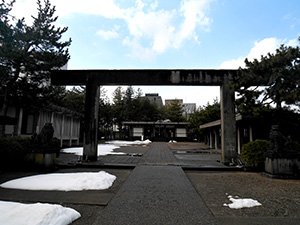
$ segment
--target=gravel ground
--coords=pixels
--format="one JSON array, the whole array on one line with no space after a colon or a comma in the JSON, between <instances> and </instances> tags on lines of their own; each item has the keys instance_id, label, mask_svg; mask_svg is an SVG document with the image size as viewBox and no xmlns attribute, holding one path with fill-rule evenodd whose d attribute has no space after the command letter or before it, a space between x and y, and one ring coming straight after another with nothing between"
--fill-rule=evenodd
<instances>
[{"instance_id":1,"label":"gravel ground","mask_svg":"<svg viewBox=\"0 0 300 225\"><path fill-rule=\"evenodd\" d=\"M61 204L65 207L69 207L77 211L81 214L81 217L73 222L72 225L92 225L97 218L101 215L101 213L105 208L105 206L89 205L68 204Z\"/></svg>"},{"instance_id":2,"label":"gravel ground","mask_svg":"<svg viewBox=\"0 0 300 225\"><path fill-rule=\"evenodd\" d=\"M205 202L216 218L233 217L265 217L300 218L300 180L289 180L273 179L265 177L259 173L239 172L212 172L186 171L187 175L199 194ZM224 203L231 203L228 199L228 195L237 196L241 198L251 198L259 201L263 205L261 206L252 208L232 209L223 206Z\"/></svg>"}]
</instances>

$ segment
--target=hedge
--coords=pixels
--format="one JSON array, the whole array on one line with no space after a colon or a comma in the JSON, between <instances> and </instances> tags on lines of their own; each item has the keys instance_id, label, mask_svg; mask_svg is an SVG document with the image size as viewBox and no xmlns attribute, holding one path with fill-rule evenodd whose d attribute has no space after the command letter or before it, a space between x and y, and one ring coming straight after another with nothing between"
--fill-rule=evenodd
<instances>
[{"instance_id":1,"label":"hedge","mask_svg":"<svg viewBox=\"0 0 300 225\"><path fill-rule=\"evenodd\" d=\"M3 168L12 168L21 166L23 164L26 154L22 146L16 139L12 138L0 138L0 167Z\"/></svg>"},{"instance_id":2,"label":"hedge","mask_svg":"<svg viewBox=\"0 0 300 225\"><path fill-rule=\"evenodd\" d=\"M269 149L270 147L270 142L266 140L255 140L243 145L241 155L242 159L246 164L256 166L260 164L264 163L265 158L264 155L265 151Z\"/></svg>"},{"instance_id":3,"label":"hedge","mask_svg":"<svg viewBox=\"0 0 300 225\"><path fill-rule=\"evenodd\" d=\"M9 169L17 169L26 166L26 168L28 163L26 159L27 153L31 153L36 151L37 148L39 152L44 152L48 148L44 146L33 146L32 143L32 138L0 138L0 169L4 170ZM55 151L56 154L59 154L60 147L60 143L59 139L55 138L53 138L49 146L48 147Z\"/></svg>"}]
</instances>

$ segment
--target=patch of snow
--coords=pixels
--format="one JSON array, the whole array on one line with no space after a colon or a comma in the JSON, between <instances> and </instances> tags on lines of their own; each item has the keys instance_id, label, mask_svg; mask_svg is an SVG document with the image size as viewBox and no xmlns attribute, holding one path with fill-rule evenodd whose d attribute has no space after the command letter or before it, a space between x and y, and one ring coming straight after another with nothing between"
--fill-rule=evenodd
<instances>
[{"instance_id":1,"label":"patch of snow","mask_svg":"<svg viewBox=\"0 0 300 225\"><path fill-rule=\"evenodd\" d=\"M101 190L110 188L117 177L104 171L98 172L62 173L57 173L38 175L21 178L12 180L4 183L0 185L0 187L5 188L15 189L32 190L48 190L52 191L56 190L61 191L70 191L93 190Z\"/></svg>"},{"instance_id":2,"label":"patch of snow","mask_svg":"<svg viewBox=\"0 0 300 225\"><path fill-rule=\"evenodd\" d=\"M67 153L69 153L81 156L82 154L83 156L83 147L73 147L71 148L67 148L63 149L62 148L60 152Z\"/></svg>"},{"instance_id":3,"label":"patch of snow","mask_svg":"<svg viewBox=\"0 0 300 225\"><path fill-rule=\"evenodd\" d=\"M112 150L120 148L120 146L108 144L100 144L98 145L97 154L98 156L102 156L112 154L119 155L123 155L127 153L119 152L115 152ZM83 155L83 147L74 147L72 148L66 148L61 150L61 152L66 153L70 153L81 156Z\"/></svg>"},{"instance_id":4,"label":"patch of snow","mask_svg":"<svg viewBox=\"0 0 300 225\"><path fill-rule=\"evenodd\" d=\"M121 140L107 141L106 143L115 145L119 146L123 146L138 145L146 145L152 143L148 138L147 140L141 141L138 140L134 141L119 141Z\"/></svg>"},{"instance_id":5,"label":"patch of snow","mask_svg":"<svg viewBox=\"0 0 300 225\"><path fill-rule=\"evenodd\" d=\"M228 203L224 203L223 206L228 207L232 209L250 208L253 207L260 206L263 205L256 200L250 199L252 198L247 198L241 199L237 196L233 197L230 195L229 194L228 199L233 203L226 204ZM227 193L226 194L227 196Z\"/></svg>"},{"instance_id":6,"label":"patch of snow","mask_svg":"<svg viewBox=\"0 0 300 225\"><path fill-rule=\"evenodd\" d=\"M51 204L43 204L39 203L31 204L25 204L13 202L0 201L0 224L11 225L21 224L26 225L24 224L37 225L47 225L51 224L60 225L66 225L71 223L77 219L81 217L80 213L71 208L63 207L61 205Z\"/></svg>"},{"instance_id":7,"label":"patch of snow","mask_svg":"<svg viewBox=\"0 0 300 225\"><path fill-rule=\"evenodd\" d=\"M120 148L119 146L107 144L99 144L98 147L98 156L102 156L110 154L121 155L127 154L126 153L120 152L115 152L112 150Z\"/></svg>"},{"instance_id":8,"label":"patch of snow","mask_svg":"<svg viewBox=\"0 0 300 225\"><path fill-rule=\"evenodd\" d=\"M98 145L97 154L98 156L113 155L111 154L118 155L123 155L127 153L119 152L114 152L113 150L120 148L122 146L141 145L143 146L151 143L151 141L147 139L148 140L142 141L119 141L121 140L109 141L105 143L107 144L100 144ZM71 153L80 156L84 155L83 154L83 147L75 147L71 148L66 148L61 150L61 152L66 153Z\"/></svg>"}]
</instances>

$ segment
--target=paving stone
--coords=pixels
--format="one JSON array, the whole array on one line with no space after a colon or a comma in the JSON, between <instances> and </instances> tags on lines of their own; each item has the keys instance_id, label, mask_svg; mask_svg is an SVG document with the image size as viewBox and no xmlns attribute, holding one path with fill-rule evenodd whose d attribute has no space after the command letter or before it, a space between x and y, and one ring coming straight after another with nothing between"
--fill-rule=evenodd
<instances>
[{"instance_id":1,"label":"paving stone","mask_svg":"<svg viewBox=\"0 0 300 225\"><path fill-rule=\"evenodd\" d=\"M180 167L168 166L149 166L139 165L134 170L122 187L106 208L102 211L101 216L96 220L94 224L154 224L215 224L214 218Z\"/></svg>"}]
</instances>

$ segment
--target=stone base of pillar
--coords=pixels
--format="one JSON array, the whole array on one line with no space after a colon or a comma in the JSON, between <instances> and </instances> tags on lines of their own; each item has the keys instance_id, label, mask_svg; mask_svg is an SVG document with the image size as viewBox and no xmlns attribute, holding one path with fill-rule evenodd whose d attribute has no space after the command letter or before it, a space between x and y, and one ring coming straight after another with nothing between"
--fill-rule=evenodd
<instances>
[{"instance_id":1,"label":"stone base of pillar","mask_svg":"<svg viewBox=\"0 0 300 225\"><path fill-rule=\"evenodd\" d=\"M92 162L97 161L98 157L97 159L97 155L96 157L94 156L83 156L82 159L83 162Z\"/></svg>"},{"instance_id":2,"label":"stone base of pillar","mask_svg":"<svg viewBox=\"0 0 300 225\"><path fill-rule=\"evenodd\" d=\"M299 156L298 154L294 152L276 153L271 152L267 152L266 154L265 165L265 175L272 178L282 178L286 179L295 178L299 176L300 168L300 163Z\"/></svg>"}]
</instances>

